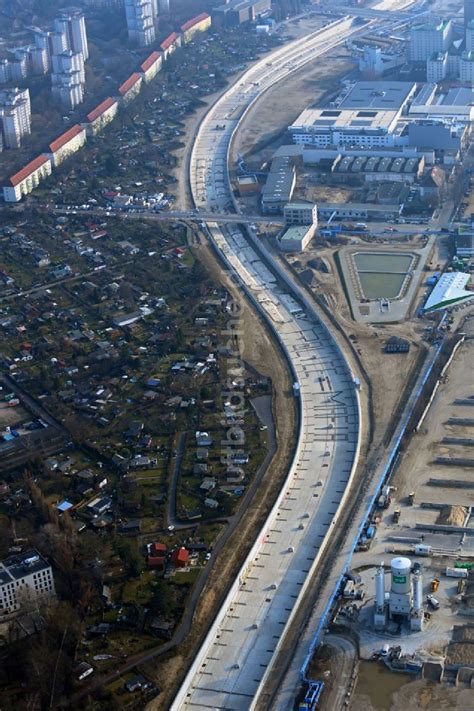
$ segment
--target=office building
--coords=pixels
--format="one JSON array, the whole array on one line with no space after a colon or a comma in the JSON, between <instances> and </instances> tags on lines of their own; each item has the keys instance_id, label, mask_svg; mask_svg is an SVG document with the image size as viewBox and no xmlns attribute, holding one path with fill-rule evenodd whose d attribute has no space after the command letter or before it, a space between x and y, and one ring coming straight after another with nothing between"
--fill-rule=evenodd
<instances>
[{"instance_id":1,"label":"office building","mask_svg":"<svg viewBox=\"0 0 474 711\"><path fill-rule=\"evenodd\" d=\"M436 83L444 80L448 72L448 51L443 52L437 52L430 56L430 57L427 61L427 81Z\"/></svg>"},{"instance_id":2,"label":"office building","mask_svg":"<svg viewBox=\"0 0 474 711\"><path fill-rule=\"evenodd\" d=\"M466 82L472 84L474 81L474 51L467 51L462 53L461 57L459 59L459 78L462 82Z\"/></svg>"},{"instance_id":3,"label":"office building","mask_svg":"<svg viewBox=\"0 0 474 711\"><path fill-rule=\"evenodd\" d=\"M317 209L317 205L310 202L290 202L285 205L283 210L285 226L302 225L317 225L318 220Z\"/></svg>"},{"instance_id":4,"label":"office building","mask_svg":"<svg viewBox=\"0 0 474 711\"><path fill-rule=\"evenodd\" d=\"M11 79L10 62L6 59L2 59L0 62L0 84L6 83L10 81Z\"/></svg>"},{"instance_id":5,"label":"office building","mask_svg":"<svg viewBox=\"0 0 474 711\"><path fill-rule=\"evenodd\" d=\"M52 569L48 562L35 550L31 550L26 553L12 556L0 563L0 616L5 616L17 612L25 601L43 596L55 596L55 587Z\"/></svg>"},{"instance_id":6,"label":"office building","mask_svg":"<svg viewBox=\"0 0 474 711\"><path fill-rule=\"evenodd\" d=\"M474 20L471 20L467 25L465 29L465 48L468 52L474 50Z\"/></svg>"},{"instance_id":7,"label":"office building","mask_svg":"<svg viewBox=\"0 0 474 711\"><path fill-rule=\"evenodd\" d=\"M322 148L334 145L346 145L366 147L396 146L398 138L396 130L400 117L416 91L416 84L409 82L383 81L364 81L354 83L341 95L327 107L305 109L289 128L293 141L297 144Z\"/></svg>"},{"instance_id":8,"label":"office building","mask_svg":"<svg viewBox=\"0 0 474 711\"><path fill-rule=\"evenodd\" d=\"M457 257L461 259L469 258L470 259L474 258L474 226L471 222L471 225L459 225L458 232L455 237L455 252Z\"/></svg>"},{"instance_id":9,"label":"office building","mask_svg":"<svg viewBox=\"0 0 474 711\"><path fill-rule=\"evenodd\" d=\"M212 15L213 21L217 26L234 27L244 23L254 21L263 15L268 14L271 9L271 0L229 0L231 1L218 7L212 9Z\"/></svg>"},{"instance_id":10,"label":"office building","mask_svg":"<svg viewBox=\"0 0 474 711\"><path fill-rule=\"evenodd\" d=\"M0 125L3 138L3 143L6 148L20 148L23 136L31 134L31 109L29 93L29 89L22 89L14 88L0 91Z\"/></svg>"},{"instance_id":11,"label":"office building","mask_svg":"<svg viewBox=\"0 0 474 711\"><path fill-rule=\"evenodd\" d=\"M421 25L414 27L410 30L410 35L408 51L408 60L415 62L426 62L433 54L447 51L451 45L453 28L451 20L444 20L438 23L430 23Z\"/></svg>"},{"instance_id":12,"label":"office building","mask_svg":"<svg viewBox=\"0 0 474 711\"><path fill-rule=\"evenodd\" d=\"M474 20L474 0L464 0L464 23L466 27L470 22Z\"/></svg>"},{"instance_id":13,"label":"office building","mask_svg":"<svg viewBox=\"0 0 474 711\"><path fill-rule=\"evenodd\" d=\"M133 43L141 47L147 47L155 41L155 6L152 0L125 0L125 9L129 40Z\"/></svg>"}]
</instances>

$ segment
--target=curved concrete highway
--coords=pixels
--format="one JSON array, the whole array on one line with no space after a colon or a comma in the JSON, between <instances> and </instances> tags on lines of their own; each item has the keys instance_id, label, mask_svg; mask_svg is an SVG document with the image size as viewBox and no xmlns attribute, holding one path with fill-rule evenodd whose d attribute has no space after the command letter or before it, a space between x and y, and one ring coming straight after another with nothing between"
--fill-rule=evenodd
<instances>
[{"instance_id":1,"label":"curved concrete highway","mask_svg":"<svg viewBox=\"0 0 474 711\"><path fill-rule=\"evenodd\" d=\"M284 487L215 620L172 706L173 711L202 708L234 710L255 709L288 630L315 572L342 509L357 462L360 443L360 402L349 367L328 330L318 319L313 305L273 257L249 233L246 238L236 225L207 222L209 238L278 337L299 385L301 424L296 453ZM292 72L362 31L360 26L352 28L352 17L345 17L316 32L278 50L252 67L210 110L200 128L193 147L190 166L190 179L195 206L203 212L235 211L235 203L229 181L228 169L231 140L247 110L264 91ZM392 24L400 20L394 12Z\"/></svg>"},{"instance_id":2,"label":"curved concrete highway","mask_svg":"<svg viewBox=\"0 0 474 711\"><path fill-rule=\"evenodd\" d=\"M209 235L222 257L274 330L286 353L299 386L301 425L297 449L285 486L228 595L172 707L176 710L198 708L250 709L256 701L260 687L323 550L328 543L357 461L360 435L359 399L350 370L327 329L294 299L291 284L283 287L236 225L219 226L208 222ZM345 40L361 27L352 28L350 18L344 18L325 29L282 48L252 67L210 110L199 131L191 159L191 184L196 207L204 211L233 208L227 169L228 151L232 135L245 111L264 90L291 72Z\"/></svg>"}]
</instances>

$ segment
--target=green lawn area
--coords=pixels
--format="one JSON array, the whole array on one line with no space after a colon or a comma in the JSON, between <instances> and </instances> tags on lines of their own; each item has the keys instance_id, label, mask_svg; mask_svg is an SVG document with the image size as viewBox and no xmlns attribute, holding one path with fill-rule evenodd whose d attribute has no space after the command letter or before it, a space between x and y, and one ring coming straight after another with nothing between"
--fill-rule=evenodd
<instances>
[{"instance_id":1,"label":"green lawn area","mask_svg":"<svg viewBox=\"0 0 474 711\"><path fill-rule=\"evenodd\" d=\"M153 571L144 571L139 578L127 581L124 586L122 594L122 603L133 603L146 604L150 599L152 594L151 590L151 586L155 578Z\"/></svg>"},{"instance_id":2,"label":"green lawn area","mask_svg":"<svg viewBox=\"0 0 474 711\"><path fill-rule=\"evenodd\" d=\"M194 567L196 568L192 568L187 572L179 572L175 574L172 578L172 582L177 585L194 584L201 572L201 568Z\"/></svg>"}]
</instances>

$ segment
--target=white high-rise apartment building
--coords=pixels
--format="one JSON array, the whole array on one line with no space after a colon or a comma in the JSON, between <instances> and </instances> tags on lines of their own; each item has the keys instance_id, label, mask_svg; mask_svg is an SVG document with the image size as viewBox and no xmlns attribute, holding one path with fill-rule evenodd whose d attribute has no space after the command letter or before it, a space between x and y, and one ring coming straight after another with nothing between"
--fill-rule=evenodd
<instances>
[{"instance_id":1,"label":"white high-rise apartment building","mask_svg":"<svg viewBox=\"0 0 474 711\"><path fill-rule=\"evenodd\" d=\"M415 27L410 30L410 38L408 52L408 60L415 62L426 62L433 54L447 51L452 41L452 22L449 20L444 20L436 24L426 24Z\"/></svg>"},{"instance_id":2,"label":"white high-rise apartment building","mask_svg":"<svg viewBox=\"0 0 474 711\"><path fill-rule=\"evenodd\" d=\"M14 88L5 90L0 92L0 123L4 146L7 148L20 148L22 137L31 133L31 109L29 91L28 89L22 89Z\"/></svg>"},{"instance_id":3,"label":"white high-rise apartment building","mask_svg":"<svg viewBox=\"0 0 474 711\"><path fill-rule=\"evenodd\" d=\"M82 52L85 62L88 58L89 54L86 28L84 15L80 9L76 8L67 8L62 10L59 16L54 20L54 24L56 31L64 33L67 38L68 48L75 52Z\"/></svg>"},{"instance_id":4,"label":"white high-rise apartment building","mask_svg":"<svg viewBox=\"0 0 474 711\"><path fill-rule=\"evenodd\" d=\"M125 0L125 7L126 17L129 39L139 46L144 47L152 44L155 40L155 32L156 2L153 0Z\"/></svg>"},{"instance_id":5,"label":"white high-rise apartment building","mask_svg":"<svg viewBox=\"0 0 474 711\"><path fill-rule=\"evenodd\" d=\"M84 85L80 80L79 72L74 72L70 71L55 75L57 77L56 82L52 87L52 94L54 99L66 109L72 110L84 100Z\"/></svg>"},{"instance_id":6,"label":"white high-rise apartment building","mask_svg":"<svg viewBox=\"0 0 474 711\"><path fill-rule=\"evenodd\" d=\"M53 55L52 60L52 84L54 85L57 81L56 76L62 73L77 72L81 83L85 83L84 59L81 52L75 52L68 50L60 54Z\"/></svg>"},{"instance_id":7,"label":"white high-rise apartment building","mask_svg":"<svg viewBox=\"0 0 474 711\"><path fill-rule=\"evenodd\" d=\"M471 20L467 25L465 29L465 37L466 51L470 52L474 50L474 20Z\"/></svg>"},{"instance_id":8,"label":"white high-rise apartment building","mask_svg":"<svg viewBox=\"0 0 474 711\"><path fill-rule=\"evenodd\" d=\"M85 75L84 64L89 55L86 29L84 16L81 10L76 8L66 8L61 11L54 21L55 32L50 35L64 38L66 46L62 48L52 45L51 59L52 71L52 95L61 105L70 110L74 109L78 104L82 103L84 96Z\"/></svg>"}]
</instances>

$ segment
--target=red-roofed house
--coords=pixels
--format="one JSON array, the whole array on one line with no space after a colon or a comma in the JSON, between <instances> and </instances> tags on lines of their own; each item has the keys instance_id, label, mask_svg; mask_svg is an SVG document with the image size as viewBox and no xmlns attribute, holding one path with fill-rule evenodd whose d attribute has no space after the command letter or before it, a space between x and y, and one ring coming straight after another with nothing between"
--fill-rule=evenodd
<instances>
[{"instance_id":1,"label":"red-roofed house","mask_svg":"<svg viewBox=\"0 0 474 711\"><path fill-rule=\"evenodd\" d=\"M135 72L119 87L118 91L123 102L127 103L135 98L139 93L141 89L142 81L142 75L137 72Z\"/></svg>"},{"instance_id":2,"label":"red-roofed house","mask_svg":"<svg viewBox=\"0 0 474 711\"><path fill-rule=\"evenodd\" d=\"M16 202L36 188L41 180L51 175L52 169L51 161L48 155L42 154L36 158L15 174L7 181L7 185L3 187L3 197L6 202Z\"/></svg>"},{"instance_id":3,"label":"red-roofed house","mask_svg":"<svg viewBox=\"0 0 474 711\"><path fill-rule=\"evenodd\" d=\"M163 53L164 60L177 49L181 46L181 35L175 32L173 32L161 43L160 47Z\"/></svg>"},{"instance_id":4,"label":"red-roofed house","mask_svg":"<svg viewBox=\"0 0 474 711\"><path fill-rule=\"evenodd\" d=\"M147 558L147 563L148 567L156 569L164 569L166 561L165 557L161 556L153 556L149 555Z\"/></svg>"},{"instance_id":5,"label":"red-roofed house","mask_svg":"<svg viewBox=\"0 0 474 711\"><path fill-rule=\"evenodd\" d=\"M86 132L85 128L78 124L76 124L49 144L49 150L48 154L54 167L57 167L60 163L82 147L86 140Z\"/></svg>"},{"instance_id":6,"label":"red-roofed house","mask_svg":"<svg viewBox=\"0 0 474 711\"><path fill-rule=\"evenodd\" d=\"M154 542L155 543L152 543L147 546L149 555L154 556L163 556L166 554L167 548L166 544Z\"/></svg>"},{"instance_id":7,"label":"red-roofed house","mask_svg":"<svg viewBox=\"0 0 474 711\"><path fill-rule=\"evenodd\" d=\"M109 123L114 119L118 109L118 100L110 97L102 102L86 116L87 123L85 125L88 135L95 135L101 131Z\"/></svg>"},{"instance_id":8,"label":"red-roofed house","mask_svg":"<svg viewBox=\"0 0 474 711\"><path fill-rule=\"evenodd\" d=\"M152 80L161 69L162 67L163 56L161 52L157 51L153 51L149 56L140 66L140 71L142 75L145 83L147 83Z\"/></svg>"},{"instance_id":9,"label":"red-roofed house","mask_svg":"<svg viewBox=\"0 0 474 711\"><path fill-rule=\"evenodd\" d=\"M187 565L189 557L189 553L187 549L183 547L174 550L171 555L171 562L175 568L185 567Z\"/></svg>"},{"instance_id":10,"label":"red-roofed house","mask_svg":"<svg viewBox=\"0 0 474 711\"><path fill-rule=\"evenodd\" d=\"M206 13L202 13L191 19L182 25L180 29L183 37L183 41L186 43L190 42L196 33L208 30L211 26L211 16Z\"/></svg>"}]
</instances>

